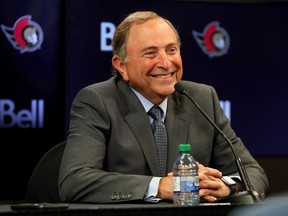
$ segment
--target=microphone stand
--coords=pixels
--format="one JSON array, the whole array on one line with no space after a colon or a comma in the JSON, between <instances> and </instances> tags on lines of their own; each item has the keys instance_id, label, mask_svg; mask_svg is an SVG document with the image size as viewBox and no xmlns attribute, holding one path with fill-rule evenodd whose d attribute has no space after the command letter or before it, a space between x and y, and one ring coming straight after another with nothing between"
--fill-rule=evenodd
<instances>
[{"instance_id":1,"label":"microphone stand","mask_svg":"<svg viewBox=\"0 0 288 216\"><path fill-rule=\"evenodd\" d=\"M211 124L229 145L235 158L235 163L241 179L243 183L244 189L245 191L241 192L225 197L219 199L214 202L219 203L223 203L225 202L243 204L250 204L262 202L263 200L259 193L255 191L251 183L245 168L240 158L237 157L235 152L234 149L233 145L230 140L222 131L212 120L204 111L193 98L189 96L189 95L185 89L180 89L180 87L175 87L175 90L179 93L184 94L196 107Z\"/></svg>"}]
</instances>

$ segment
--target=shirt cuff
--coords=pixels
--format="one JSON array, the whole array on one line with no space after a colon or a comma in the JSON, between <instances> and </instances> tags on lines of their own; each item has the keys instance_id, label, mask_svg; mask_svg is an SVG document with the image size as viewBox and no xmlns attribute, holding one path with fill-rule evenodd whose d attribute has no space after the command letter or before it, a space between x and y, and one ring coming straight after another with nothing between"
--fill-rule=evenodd
<instances>
[{"instance_id":1,"label":"shirt cuff","mask_svg":"<svg viewBox=\"0 0 288 216\"><path fill-rule=\"evenodd\" d=\"M149 187L146 194L144 198L144 201L151 202L158 202L162 199L156 198L156 196L158 192L159 183L161 179L161 177L153 177L149 185Z\"/></svg>"}]
</instances>

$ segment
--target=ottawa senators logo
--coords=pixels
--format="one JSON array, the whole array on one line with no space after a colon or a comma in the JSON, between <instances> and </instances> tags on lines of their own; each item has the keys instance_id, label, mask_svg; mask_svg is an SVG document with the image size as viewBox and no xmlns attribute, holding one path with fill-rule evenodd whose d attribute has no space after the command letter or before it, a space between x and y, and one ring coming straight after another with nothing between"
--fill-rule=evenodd
<instances>
[{"instance_id":1,"label":"ottawa senators logo","mask_svg":"<svg viewBox=\"0 0 288 216\"><path fill-rule=\"evenodd\" d=\"M202 33L196 32L197 31L192 31L192 33L195 39L199 46L205 54L207 54L210 58L214 57L218 57L223 55L227 53L230 46L230 39L228 34L225 29L224 29L220 27L218 22L212 22L207 25Z\"/></svg>"},{"instance_id":2,"label":"ottawa senators logo","mask_svg":"<svg viewBox=\"0 0 288 216\"><path fill-rule=\"evenodd\" d=\"M40 26L35 22L31 20L31 16L30 15L26 15L19 18L15 23L13 27L9 27L4 25L1 25L2 30L8 40L12 45L15 49L20 51L20 53L31 52L32 52L40 48L43 41L43 32Z\"/></svg>"}]
</instances>

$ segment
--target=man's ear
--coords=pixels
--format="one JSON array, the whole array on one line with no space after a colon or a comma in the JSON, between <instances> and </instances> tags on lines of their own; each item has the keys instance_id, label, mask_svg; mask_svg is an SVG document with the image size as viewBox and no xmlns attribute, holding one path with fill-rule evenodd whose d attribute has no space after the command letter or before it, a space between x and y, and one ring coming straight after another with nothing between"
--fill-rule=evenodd
<instances>
[{"instance_id":1,"label":"man's ear","mask_svg":"<svg viewBox=\"0 0 288 216\"><path fill-rule=\"evenodd\" d=\"M119 56L115 55L112 58L112 63L114 67L115 68L116 68L118 72L122 75L122 78L126 81L130 80L129 79L128 77L125 63L123 63L121 59L120 60Z\"/></svg>"}]
</instances>

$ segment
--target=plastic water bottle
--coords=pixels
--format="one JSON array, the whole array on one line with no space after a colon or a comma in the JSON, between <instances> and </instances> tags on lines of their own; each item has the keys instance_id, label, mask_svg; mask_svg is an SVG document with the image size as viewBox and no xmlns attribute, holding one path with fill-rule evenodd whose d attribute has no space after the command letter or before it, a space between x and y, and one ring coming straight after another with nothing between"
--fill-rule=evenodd
<instances>
[{"instance_id":1,"label":"plastic water bottle","mask_svg":"<svg viewBox=\"0 0 288 216\"><path fill-rule=\"evenodd\" d=\"M180 144L178 148L179 153L178 157L174 163L173 170L173 199L174 205L179 206L188 206L195 205L199 204L200 200L199 195L199 184L198 167L196 162L192 155L190 154L191 148L190 144Z\"/></svg>"}]
</instances>

